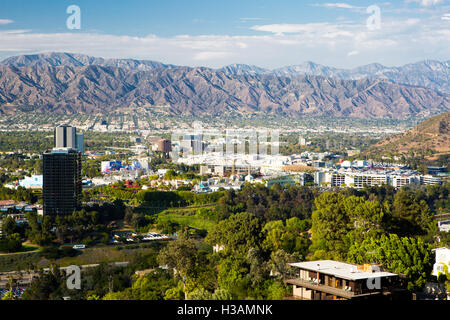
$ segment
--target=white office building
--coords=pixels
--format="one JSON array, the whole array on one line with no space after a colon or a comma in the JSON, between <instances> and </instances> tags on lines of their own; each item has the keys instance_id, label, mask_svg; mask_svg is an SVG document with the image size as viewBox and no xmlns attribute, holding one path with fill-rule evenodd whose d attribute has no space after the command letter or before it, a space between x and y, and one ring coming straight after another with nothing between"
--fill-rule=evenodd
<instances>
[{"instance_id":1,"label":"white office building","mask_svg":"<svg viewBox=\"0 0 450 320\"><path fill-rule=\"evenodd\" d=\"M442 183L442 179L438 177L434 177L430 175L423 175L425 176L420 176L420 184L423 185L441 185Z\"/></svg>"}]
</instances>

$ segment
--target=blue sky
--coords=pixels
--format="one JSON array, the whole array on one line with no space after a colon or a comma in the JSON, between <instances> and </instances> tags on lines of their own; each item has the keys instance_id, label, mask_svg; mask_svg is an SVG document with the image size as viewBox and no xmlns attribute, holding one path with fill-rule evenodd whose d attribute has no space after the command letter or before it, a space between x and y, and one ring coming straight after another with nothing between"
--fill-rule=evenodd
<instances>
[{"instance_id":1,"label":"blue sky","mask_svg":"<svg viewBox=\"0 0 450 320\"><path fill-rule=\"evenodd\" d=\"M353 1L235 0L163 0L130 0L126 1L86 0L13 0L2 0L0 4L0 58L18 54L27 54L52 51L68 51L106 57L149 59L181 65L219 67L233 63L243 63L272 68L312 61L332 66L348 68L375 62L391 65L400 65L426 59L448 60L450 55L450 0ZM69 30L66 26L67 15L66 8L70 5L78 5L81 11L81 30ZM365 10L375 4L380 10L380 24L378 29L369 29L366 24L370 14Z\"/></svg>"}]
</instances>

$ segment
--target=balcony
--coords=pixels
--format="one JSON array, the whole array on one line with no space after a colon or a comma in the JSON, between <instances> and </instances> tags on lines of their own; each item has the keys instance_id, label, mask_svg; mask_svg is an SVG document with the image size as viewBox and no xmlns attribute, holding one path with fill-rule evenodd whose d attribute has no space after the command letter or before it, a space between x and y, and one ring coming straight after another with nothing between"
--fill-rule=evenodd
<instances>
[{"instance_id":1,"label":"balcony","mask_svg":"<svg viewBox=\"0 0 450 320\"><path fill-rule=\"evenodd\" d=\"M317 284L317 279L306 280L306 279L295 278L293 279L289 279L285 280L286 283L294 285L308 289L326 293L332 295L348 299L352 299L354 298L368 296L381 294L381 291L376 291L364 293L356 292L352 291L347 287L342 288L337 288L322 284L321 283Z\"/></svg>"}]
</instances>

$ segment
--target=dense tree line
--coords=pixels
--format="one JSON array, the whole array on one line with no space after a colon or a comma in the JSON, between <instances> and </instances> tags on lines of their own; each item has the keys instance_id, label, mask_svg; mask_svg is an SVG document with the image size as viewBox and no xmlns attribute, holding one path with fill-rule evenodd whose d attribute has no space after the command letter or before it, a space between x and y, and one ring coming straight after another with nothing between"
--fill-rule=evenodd
<instances>
[{"instance_id":1,"label":"dense tree line","mask_svg":"<svg viewBox=\"0 0 450 320\"><path fill-rule=\"evenodd\" d=\"M14 132L10 131L0 132L0 151L6 152L10 152L20 150L27 153L41 153L46 150L51 149L53 142L53 137L51 133L47 132L40 132L20 131Z\"/></svg>"},{"instance_id":2,"label":"dense tree line","mask_svg":"<svg viewBox=\"0 0 450 320\"><path fill-rule=\"evenodd\" d=\"M12 154L10 155L5 155L0 158L0 168L8 172L14 172L20 169L25 173L34 174L42 174L42 160L37 156L32 157L34 158L29 158L24 155L20 154Z\"/></svg>"},{"instance_id":3,"label":"dense tree line","mask_svg":"<svg viewBox=\"0 0 450 320\"><path fill-rule=\"evenodd\" d=\"M216 219L217 223L209 232L204 240L194 240L189 232L170 222L157 228L167 228L168 233L178 232L178 240L169 242L149 257L143 258L134 268L155 268L152 272L140 277L132 276L130 269L124 269L115 275L106 269L102 269L109 277L116 278L117 285L113 285L99 274L95 277L102 285L86 284L89 289L78 297L86 299L282 299L290 293L283 281L292 271L288 263L307 260L332 259L357 263L381 263L390 271L405 275L409 290L420 291L426 282L431 280L431 269L435 259L432 250L438 234L433 215L448 208L448 185L413 188L404 188L398 191L388 186L383 186L358 190L350 189L322 192L313 189L295 186L286 189L276 185L269 189L259 185L246 185L241 192L225 191L208 195L195 195L189 192L168 192L142 191L139 195L143 204L161 204L173 207L180 205L199 204L217 202L215 213L205 212L206 216ZM67 218L67 228L72 228L71 232L81 225L88 234L97 231L96 227L115 219L124 219L136 228L144 224L157 222L150 217L117 203L118 208L104 208L100 206L80 211ZM40 229L36 229L42 237L47 232L49 223L42 222ZM58 292L58 288L48 281L49 286ZM18 230L10 230L11 235Z\"/></svg>"},{"instance_id":4,"label":"dense tree line","mask_svg":"<svg viewBox=\"0 0 450 320\"><path fill-rule=\"evenodd\" d=\"M318 194L317 190L306 187L296 186L292 186L284 190L280 185L276 184L270 189L260 184L251 185L247 183L242 190L238 192L231 190L226 192L223 197L218 200L218 209L221 220L233 214L241 212L249 212L254 214L261 219L266 221L277 220L284 220L293 217L297 217L301 219L307 219L311 218L312 211L314 204L314 197Z\"/></svg>"},{"instance_id":5,"label":"dense tree line","mask_svg":"<svg viewBox=\"0 0 450 320\"><path fill-rule=\"evenodd\" d=\"M38 199L37 197L31 190L20 187L16 189L12 189L1 186L0 187L0 200L13 200L19 202L23 201L32 204L36 203Z\"/></svg>"},{"instance_id":6,"label":"dense tree line","mask_svg":"<svg viewBox=\"0 0 450 320\"><path fill-rule=\"evenodd\" d=\"M434 262L434 255L431 249L431 246L420 239L416 239L411 237L399 237L394 234L390 234L375 238L373 237L368 238L359 243L355 243L349 248L348 259L352 262L360 264L365 263L383 264L389 271L405 275L408 280L408 289L412 290L417 289L421 289L430 278Z\"/></svg>"},{"instance_id":7,"label":"dense tree line","mask_svg":"<svg viewBox=\"0 0 450 320\"><path fill-rule=\"evenodd\" d=\"M300 145L299 140L299 135L295 134L291 134L286 136L282 136L281 139L285 143L280 146L280 154L286 155L299 154L306 151L313 152L332 152L338 154L342 154L342 150L355 149L363 151L367 149L377 142L379 138L375 136L368 136L356 134L340 133L334 133L330 132L330 133L310 135L304 137L311 144L304 146Z\"/></svg>"},{"instance_id":8,"label":"dense tree line","mask_svg":"<svg viewBox=\"0 0 450 320\"><path fill-rule=\"evenodd\" d=\"M224 193L220 191L206 194L206 193L199 194L195 194L189 191L139 191L136 196L138 202L143 204L147 206L160 207L181 207L193 205L202 205L214 203L218 202Z\"/></svg>"},{"instance_id":9,"label":"dense tree line","mask_svg":"<svg viewBox=\"0 0 450 320\"><path fill-rule=\"evenodd\" d=\"M426 281L430 279L431 267L434 262L434 257L431 249L436 240L437 226L426 200L414 197L414 190L399 190L391 199L389 193L382 193L383 201L373 200L372 194L367 197L351 195L338 192L325 192L315 199L316 208L312 216L312 242L309 259L333 259L360 263L364 262L369 263L379 262L386 266L390 271L405 274L410 289L422 289ZM367 254L375 250L376 254Z\"/></svg>"}]
</instances>

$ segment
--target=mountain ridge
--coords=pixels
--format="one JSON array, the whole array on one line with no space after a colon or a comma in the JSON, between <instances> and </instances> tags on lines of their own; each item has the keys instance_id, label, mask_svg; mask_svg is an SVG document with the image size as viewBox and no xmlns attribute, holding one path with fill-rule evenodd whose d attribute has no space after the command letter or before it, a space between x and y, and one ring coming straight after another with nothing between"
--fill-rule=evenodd
<instances>
[{"instance_id":1,"label":"mountain ridge","mask_svg":"<svg viewBox=\"0 0 450 320\"><path fill-rule=\"evenodd\" d=\"M278 75L255 66L233 65L240 70L240 74L231 74L232 68L223 71L204 67L187 67L167 65L156 62L127 59L107 59L71 54L54 54L12 57L0 62L0 113L10 113L22 110L36 110L40 112L75 113L105 113L126 108L169 106L167 113L197 115L202 114L219 115L224 112L247 113L273 113L289 116L323 115L362 118L406 118L411 116L426 117L450 110L450 96L430 89L399 84L386 79L375 79L343 80L338 78L300 74L287 76Z\"/></svg>"},{"instance_id":2,"label":"mountain ridge","mask_svg":"<svg viewBox=\"0 0 450 320\"><path fill-rule=\"evenodd\" d=\"M258 66L245 64L231 64L214 70L231 75L273 74L279 76L312 75L337 78L347 80L359 80L363 78L378 78L390 80L398 83L424 87L450 94L450 60L442 61L428 59L399 66L387 67L379 63L373 63L350 69L337 68L323 65L310 61L306 61L301 64L272 69L262 68ZM149 71L154 69L163 68L173 69L187 67L161 63L157 61L132 59L105 59L77 53L57 52L48 52L39 54L12 56L1 61L0 65L21 67L51 65L83 66L90 65L113 66L134 70Z\"/></svg>"}]
</instances>

